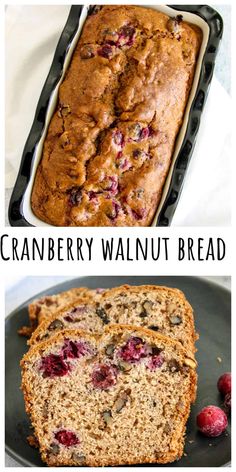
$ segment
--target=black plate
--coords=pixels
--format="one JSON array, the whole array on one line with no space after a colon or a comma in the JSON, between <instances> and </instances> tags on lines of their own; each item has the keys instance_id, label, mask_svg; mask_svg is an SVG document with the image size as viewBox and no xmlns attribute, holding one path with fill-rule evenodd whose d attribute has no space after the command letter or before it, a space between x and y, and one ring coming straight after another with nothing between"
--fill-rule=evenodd
<instances>
[{"instance_id":1,"label":"black plate","mask_svg":"<svg viewBox=\"0 0 236 472\"><path fill-rule=\"evenodd\" d=\"M193 277L85 277L66 282L43 292L37 296L53 294L77 286L87 286L91 288L117 286L125 283L134 284L156 284L179 288L183 290L195 311L196 326L200 336L198 343L197 359L199 364L198 371L199 378L198 385L198 394L196 403L192 408L191 414L187 426L186 455L179 461L169 465L175 467L195 467L224 466L230 462L231 454L230 423L226 432L217 438L206 438L197 432L195 421L197 412L203 407L210 404L222 405L222 399L218 393L216 386L217 379L223 372L231 370L230 352L231 336L231 293L223 288L206 280ZM20 383L20 376L19 361L27 349L26 340L17 335L17 329L23 325L28 323L27 306L31 298L6 318L6 398L5 406L6 416L6 452L24 466L44 466L37 451L28 445L26 438L30 433L29 424L24 408L23 398L19 389ZM217 360L218 356L222 359L222 364Z\"/></svg>"},{"instance_id":2,"label":"black plate","mask_svg":"<svg viewBox=\"0 0 236 472\"><path fill-rule=\"evenodd\" d=\"M205 5L169 5L169 7L179 11L186 11L199 16L208 24L210 32L208 41L203 59L199 81L193 102L190 110L188 123L185 135L178 155L175 164L169 189L162 208L157 220L157 226L169 226L173 216L181 193L186 172L194 147L202 113L206 100L213 74L217 52L223 32L223 21L220 15L212 7ZM70 44L77 31L82 8L82 5L75 5L71 7L68 19L57 46L50 70L39 99L34 120L24 149L18 174L9 205L9 219L11 226L32 226L26 219L24 215L22 205L23 199L31 174L34 153L45 126L45 121L50 97L61 76L66 55Z\"/></svg>"}]
</instances>

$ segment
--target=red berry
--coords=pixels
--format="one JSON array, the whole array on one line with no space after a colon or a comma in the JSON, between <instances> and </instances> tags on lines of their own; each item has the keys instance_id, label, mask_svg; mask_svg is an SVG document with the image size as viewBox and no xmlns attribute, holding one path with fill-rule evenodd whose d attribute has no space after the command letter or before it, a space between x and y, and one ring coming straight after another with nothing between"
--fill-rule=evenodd
<instances>
[{"instance_id":1,"label":"red berry","mask_svg":"<svg viewBox=\"0 0 236 472\"><path fill-rule=\"evenodd\" d=\"M61 444L67 447L73 446L79 444L80 442L76 435L76 434L71 431L65 430L61 430L56 433L55 434L55 439Z\"/></svg>"},{"instance_id":2,"label":"red berry","mask_svg":"<svg viewBox=\"0 0 236 472\"><path fill-rule=\"evenodd\" d=\"M227 393L225 396L224 403L224 409L227 414L230 414L231 410L231 393Z\"/></svg>"},{"instance_id":3,"label":"red berry","mask_svg":"<svg viewBox=\"0 0 236 472\"><path fill-rule=\"evenodd\" d=\"M114 143L118 146L119 146L123 147L124 145L124 137L121 131L117 129L113 133L113 137Z\"/></svg>"},{"instance_id":4,"label":"red berry","mask_svg":"<svg viewBox=\"0 0 236 472\"><path fill-rule=\"evenodd\" d=\"M131 337L127 342L120 350L119 355L124 361L131 362L139 361L142 358L147 356L148 355L147 346L146 344L141 338L137 337Z\"/></svg>"},{"instance_id":5,"label":"red berry","mask_svg":"<svg viewBox=\"0 0 236 472\"><path fill-rule=\"evenodd\" d=\"M94 387L103 390L107 390L116 384L117 380L117 372L118 374L116 367L111 365L106 364L96 365L92 373L92 382Z\"/></svg>"},{"instance_id":6,"label":"red berry","mask_svg":"<svg viewBox=\"0 0 236 472\"><path fill-rule=\"evenodd\" d=\"M89 201L96 200L97 200L97 194L96 192L91 190L92 191L88 191L88 193Z\"/></svg>"},{"instance_id":7,"label":"red berry","mask_svg":"<svg viewBox=\"0 0 236 472\"><path fill-rule=\"evenodd\" d=\"M164 359L162 353L158 354L157 354L153 356L152 356L148 364L148 368L152 371L156 370L156 369L161 367L163 365L164 361Z\"/></svg>"},{"instance_id":8,"label":"red berry","mask_svg":"<svg viewBox=\"0 0 236 472\"><path fill-rule=\"evenodd\" d=\"M43 377L48 378L61 377L67 374L70 370L70 366L66 363L61 355L51 354L47 356L42 358L41 362L40 369L43 373Z\"/></svg>"},{"instance_id":9,"label":"red berry","mask_svg":"<svg viewBox=\"0 0 236 472\"><path fill-rule=\"evenodd\" d=\"M216 437L220 435L226 428L228 424L227 417L224 411L220 408L216 406L211 405L202 409L197 416L197 425L199 429L205 436L212 437Z\"/></svg>"},{"instance_id":10,"label":"red berry","mask_svg":"<svg viewBox=\"0 0 236 472\"><path fill-rule=\"evenodd\" d=\"M149 127L146 127L142 129L140 137L141 141L143 139L145 139L149 137L150 133Z\"/></svg>"},{"instance_id":11,"label":"red berry","mask_svg":"<svg viewBox=\"0 0 236 472\"><path fill-rule=\"evenodd\" d=\"M116 175L112 175L114 176L107 176L105 179L104 186L104 190L109 191L109 193L113 196L115 196L118 192L118 176Z\"/></svg>"},{"instance_id":12,"label":"red berry","mask_svg":"<svg viewBox=\"0 0 236 472\"><path fill-rule=\"evenodd\" d=\"M133 209L131 209L132 214L134 218L134 219L139 220L140 220L146 217L147 215L147 210L144 208L140 208L135 210Z\"/></svg>"},{"instance_id":13,"label":"red berry","mask_svg":"<svg viewBox=\"0 0 236 472\"><path fill-rule=\"evenodd\" d=\"M73 341L65 338L65 342L62 348L62 354L64 359L77 359L82 357L92 352L89 345L82 341Z\"/></svg>"},{"instance_id":14,"label":"red berry","mask_svg":"<svg viewBox=\"0 0 236 472\"><path fill-rule=\"evenodd\" d=\"M101 48L100 47L97 51L98 55L108 59L110 59L112 56L113 55L112 46L108 44L103 45Z\"/></svg>"},{"instance_id":15,"label":"red berry","mask_svg":"<svg viewBox=\"0 0 236 472\"><path fill-rule=\"evenodd\" d=\"M231 393L231 373L229 372L227 372L220 376L217 383L218 390L219 390L221 394L226 395L227 393Z\"/></svg>"},{"instance_id":16,"label":"red berry","mask_svg":"<svg viewBox=\"0 0 236 472\"><path fill-rule=\"evenodd\" d=\"M128 170L132 165L130 161L126 158L125 157L123 158L121 153L120 157L118 154L117 159L119 159L119 164L118 162L117 167L123 170Z\"/></svg>"},{"instance_id":17,"label":"red berry","mask_svg":"<svg viewBox=\"0 0 236 472\"><path fill-rule=\"evenodd\" d=\"M82 192L80 188L79 187L75 187L71 189L69 193L69 204L73 206L74 206L81 203L82 199Z\"/></svg>"},{"instance_id":18,"label":"red berry","mask_svg":"<svg viewBox=\"0 0 236 472\"><path fill-rule=\"evenodd\" d=\"M125 26L121 27L119 33L118 46L132 46L134 41L135 32L135 28L130 25L123 25Z\"/></svg>"}]
</instances>

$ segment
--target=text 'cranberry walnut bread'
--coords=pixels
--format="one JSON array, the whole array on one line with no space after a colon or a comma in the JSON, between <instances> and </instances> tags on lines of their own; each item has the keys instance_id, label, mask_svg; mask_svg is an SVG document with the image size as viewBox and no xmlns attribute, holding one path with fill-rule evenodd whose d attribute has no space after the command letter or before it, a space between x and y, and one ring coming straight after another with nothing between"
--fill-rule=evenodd
<instances>
[{"instance_id":1,"label":"text 'cranberry walnut bread'","mask_svg":"<svg viewBox=\"0 0 236 472\"><path fill-rule=\"evenodd\" d=\"M179 341L190 355L194 355L196 350L195 343L197 337L195 331L193 313L192 308L181 291L177 289L160 286L131 286L125 285L120 287L105 290L96 300L91 298L89 302L81 300L76 301L49 317L43 322L39 326L34 332L29 342L32 345L36 342L44 340L53 335L58 331L67 328L83 329L92 333L102 331L105 325L110 324L127 324L145 327L171 337Z\"/></svg>"},{"instance_id":2,"label":"text 'cranberry walnut bread'","mask_svg":"<svg viewBox=\"0 0 236 472\"><path fill-rule=\"evenodd\" d=\"M102 336L89 334L78 330L63 330L50 339L31 348L22 360L22 386L27 412L30 416L39 445L42 459L50 466L79 465L99 466L148 463L167 463L178 459L183 455L185 427L190 411L190 405L196 386L195 360L187 357L181 344L147 329L121 325L105 327ZM112 346L107 355L108 346Z\"/></svg>"},{"instance_id":3,"label":"text 'cranberry walnut bread'","mask_svg":"<svg viewBox=\"0 0 236 472\"><path fill-rule=\"evenodd\" d=\"M85 303L87 300L88 304L91 298L99 299L99 296L103 289L90 289L83 287L73 288L67 291L61 292L59 294L43 296L42 298L34 300L28 307L29 319L30 326L24 326L17 332L21 335L29 337L39 324L50 317L54 313L65 308L68 304L80 301Z\"/></svg>"},{"instance_id":4,"label":"text 'cranberry walnut bread'","mask_svg":"<svg viewBox=\"0 0 236 472\"><path fill-rule=\"evenodd\" d=\"M192 83L202 36L200 28L182 21L180 14L174 19L153 9L126 5L122 6L104 6L95 14L88 17L73 55L72 60L60 88L57 108L50 123L44 145L42 158L37 170L31 198L32 210L38 218L50 224L59 226L147 226L151 224L157 209L170 166L176 138L181 126Z\"/></svg>"}]
</instances>

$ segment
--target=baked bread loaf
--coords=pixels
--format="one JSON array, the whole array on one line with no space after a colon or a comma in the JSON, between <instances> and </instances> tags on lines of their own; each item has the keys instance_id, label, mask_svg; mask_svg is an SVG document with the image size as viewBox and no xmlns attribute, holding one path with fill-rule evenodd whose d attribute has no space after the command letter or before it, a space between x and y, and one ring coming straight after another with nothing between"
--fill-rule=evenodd
<instances>
[{"instance_id":1,"label":"baked bread loaf","mask_svg":"<svg viewBox=\"0 0 236 472\"><path fill-rule=\"evenodd\" d=\"M89 301L91 299L95 299L99 298L99 294L102 293L103 289L90 289L86 287L81 287L77 288L73 288L67 291L61 292L59 294L47 296L34 300L28 307L29 316L30 324L34 329L43 321L56 312L63 309L69 304L75 302L79 300Z\"/></svg>"},{"instance_id":2,"label":"baked bread loaf","mask_svg":"<svg viewBox=\"0 0 236 472\"><path fill-rule=\"evenodd\" d=\"M64 309L68 304L78 302L80 301L84 303L85 301L89 302L91 298L99 299L100 293L104 290L100 288L96 289L90 289L82 287L77 288L73 288L67 291L54 295L48 295L43 297L39 299L34 300L28 307L29 321L29 326L23 326L18 330L18 334L22 336L29 337L31 336L33 332L40 323L47 319L51 316L56 312Z\"/></svg>"},{"instance_id":3,"label":"baked bread loaf","mask_svg":"<svg viewBox=\"0 0 236 472\"><path fill-rule=\"evenodd\" d=\"M189 413L192 394L196 384L195 361L187 357L184 349L180 344L166 337L142 328L115 325L105 328L101 336L89 334L81 331L69 330L62 331L47 341L36 345L25 355L21 363L22 369L22 388L24 395L27 413L30 415L43 460L50 466L69 466L73 465L106 466L127 464L158 463L163 464L179 459L183 454L185 426Z\"/></svg>"},{"instance_id":4,"label":"baked bread loaf","mask_svg":"<svg viewBox=\"0 0 236 472\"><path fill-rule=\"evenodd\" d=\"M85 303L86 301L89 303L91 299L98 300L100 295L105 289L99 288L95 289L91 289L84 287L80 287L78 288L73 288L64 292L61 292L55 295L48 295L38 299L29 304L28 308L29 318L29 326L23 326L18 330L18 334L25 337L30 338L37 326L58 311L61 311L69 305L69 303Z\"/></svg>"},{"instance_id":5,"label":"baked bread loaf","mask_svg":"<svg viewBox=\"0 0 236 472\"><path fill-rule=\"evenodd\" d=\"M180 290L166 287L152 286L131 286L125 285L120 287L109 289L99 295L99 299L81 300L77 300L61 310L46 318L38 327L34 332L29 342L30 345L49 338L59 331L66 328L81 329L92 333L97 332L102 332L103 328L108 324L127 324L145 327L171 337L180 342L184 347L191 357L195 352L195 345L196 337L192 307L187 301L184 295Z\"/></svg>"},{"instance_id":6,"label":"baked bread loaf","mask_svg":"<svg viewBox=\"0 0 236 472\"><path fill-rule=\"evenodd\" d=\"M69 67L60 88L57 107L49 125L44 145L41 161L38 166L32 192L31 201L33 211L38 218L52 225L61 226L146 226L151 225L159 203L170 166L176 138L181 126L192 83L202 36L200 29L183 21L180 14L174 19L153 9L127 5L119 6L102 6L99 11L87 18Z\"/></svg>"}]
</instances>

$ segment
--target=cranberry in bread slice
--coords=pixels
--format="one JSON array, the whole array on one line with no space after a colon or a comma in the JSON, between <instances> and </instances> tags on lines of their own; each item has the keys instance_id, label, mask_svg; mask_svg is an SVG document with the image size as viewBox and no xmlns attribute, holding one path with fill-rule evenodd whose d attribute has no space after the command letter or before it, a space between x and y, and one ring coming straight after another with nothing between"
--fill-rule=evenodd
<instances>
[{"instance_id":1,"label":"cranberry in bread slice","mask_svg":"<svg viewBox=\"0 0 236 472\"><path fill-rule=\"evenodd\" d=\"M144 328L124 325L111 325L105 327L101 335L90 334L79 330L61 330L47 341L33 345L21 361L22 373L22 386L27 412L30 416L42 459L48 466L103 466L152 463L163 464L178 460L183 454L185 430L190 410L191 399L196 385L196 362L187 355L181 344L169 338Z\"/></svg>"}]
</instances>

